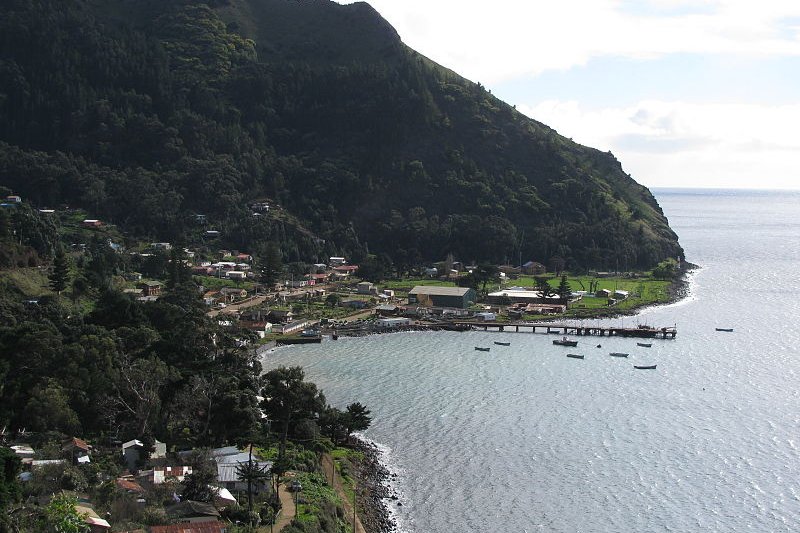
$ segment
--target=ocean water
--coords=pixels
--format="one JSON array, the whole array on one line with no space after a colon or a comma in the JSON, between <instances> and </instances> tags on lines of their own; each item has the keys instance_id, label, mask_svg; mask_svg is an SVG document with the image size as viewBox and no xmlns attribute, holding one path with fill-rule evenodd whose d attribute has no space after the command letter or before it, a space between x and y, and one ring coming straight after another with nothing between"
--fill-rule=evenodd
<instances>
[{"instance_id":1,"label":"ocean water","mask_svg":"<svg viewBox=\"0 0 800 533\"><path fill-rule=\"evenodd\" d=\"M636 317L598 321L607 325L678 326L677 340L654 340L652 349L636 347L636 339L580 338L577 349L552 346L553 335L522 333L407 333L348 339L279 349L264 358L265 366L302 365L335 406L359 400L371 409L375 420L365 435L386 449L384 460L399 475L395 484L403 506L391 505L402 531L440 533L477 531L500 532L661 532L720 531L776 532L800 530L800 327L800 192L656 190L657 197L692 262L703 267L692 276L690 297L678 304L646 310ZM633 370L632 363L658 364L656 371ZM630 352L629 359L608 357L610 351ZM567 351L585 354L584 361L566 358ZM511 347L493 346L494 340L511 341ZM475 351L473 346L492 346L489 353ZM733 327L733 333L715 332L715 327Z\"/></svg>"}]
</instances>

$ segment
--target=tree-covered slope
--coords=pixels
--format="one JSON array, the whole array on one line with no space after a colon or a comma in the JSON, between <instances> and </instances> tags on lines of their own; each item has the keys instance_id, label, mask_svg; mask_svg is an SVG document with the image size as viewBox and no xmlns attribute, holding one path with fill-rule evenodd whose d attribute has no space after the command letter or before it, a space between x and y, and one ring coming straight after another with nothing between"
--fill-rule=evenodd
<instances>
[{"instance_id":1,"label":"tree-covered slope","mask_svg":"<svg viewBox=\"0 0 800 533\"><path fill-rule=\"evenodd\" d=\"M652 194L625 174L614 156L575 144L541 123L527 118L483 89L407 48L391 26L365 3L342 6L328 1L236 0L201 3L180 1L9 0L0 27L0 183L42 205L77 204L137 235L163 240L192 237L194 213L206 214L226 245L258 252L268 240L280 240L289 260L386 252L401 266L454 254L464 260L510 261L562 257L574 266L634 268L683 254ZM252 217L247 205L256 198L279 204L291 217Z\"/></svg>"}]
</instances>

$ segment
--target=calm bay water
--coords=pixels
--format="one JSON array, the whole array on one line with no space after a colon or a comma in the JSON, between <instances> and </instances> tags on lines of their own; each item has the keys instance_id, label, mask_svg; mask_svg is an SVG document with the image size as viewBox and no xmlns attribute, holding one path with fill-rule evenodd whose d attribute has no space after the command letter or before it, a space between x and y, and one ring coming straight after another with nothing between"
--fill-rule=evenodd
<instances>
[{"instance_id":1,"label":"calm bay water","mask_svg":"<svg viewBox=\"0 0 800 533\"><path fill-rule=\"evenodd\" d=\"M678 326L677 340L655 340L652 348L638 348L634 339L583 338L576 349L553 347L551 335L520 333L409 333L341 340L280 349L264 358L265 367L301 364L334 406L360 400L372 410L375 422L365 435L386 448L385 460L399 475L396 486L404 506L394 509L403 532L661 531L800 531L800 349L800 332L796 326L800 310L800 193L662 190L655 193L686 251L687 259L703 267L693 276L691 297L677 304L648 310L636 317L599 321L607 325ZM633 370L632 363L658 363L657 371ZM629 359L608 357L610 350L632 353ZM567 351L586 354L585 361L565 358ZM492 346L494 340L511 341L511 347ZM476 352L473 346L491 346L491 353ZM714 327L734 327L734 333L716 332Z\"/></svg>"}]
</instances>

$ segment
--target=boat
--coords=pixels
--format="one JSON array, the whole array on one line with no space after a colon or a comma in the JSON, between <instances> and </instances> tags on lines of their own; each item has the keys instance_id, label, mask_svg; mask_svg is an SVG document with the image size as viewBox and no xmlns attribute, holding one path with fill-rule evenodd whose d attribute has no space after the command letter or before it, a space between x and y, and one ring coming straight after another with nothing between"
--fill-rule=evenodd
<instances>
[{"instance_id":1,"label":"boat","mask_svg":"<svg viewBox=\"0 0 800 533\"><path fill-rule=\"evenodd\" d=\"M489 352L490 350L490 348L488 347L477 347L476 345L475 350L485 352Z\"/></svg>"},{"instance_id":2,"label":"boat","mask_svg":"<svg viewBox=\"0 0 800 533\"><path fill-rule=\"evenodd\" d=\"M554 345L563 346L573 347L577 346L578 342L579 341L570 340L566 338L568 337L564 337L561 339L552 341Z\"/></svg>"},{"instance_id":3,"label":"boat","mask_svg":"<svg viewBox=\"0 0 800 533\"><path fill-rule=\"evenodd\" d=\"M578 354L567 354L567 357L572 358L580 359L584 359L584 355Z\"/></svg>"},{"instance_id":4,"label":"boat","mask_svg":"<svg viewBox=\"0 0 800 533\"><path fill-rule=\"evenodd\" d=\"M318 330L312 329L307 329L309 330L305 330L301 331L300 336L303 337L316 337L320 336L320 332Z\"/></svg>"},{"instance_id":5,"label":"boat","mask_svg":"<svg viewBox=\"0 0 800 533\"><path fill-rule=\"evenodd\" d=\"M634 365L634 368L637 369L656 369L657 365L653 364L655 365Z\"/></svg>"},{"instance_id":6,"label":"boat","mask_svg":"<svg viewBox=\"0 0 800 533\"><path fill-rule=\"evenodd\" d=\"M652 343L649 343L637 342L637 346L644 347L652 347Z\"/></svg>"},{"instance_id":7,"label":"boat","mask_svg":"<svg viewBox=\"0 0 800 533\"><path fill-rule=\"evenodd\" d=\"M716 331L721 332L732 332L735 330L732 328L721 328L717 327L716 330Z\"/></svg>"},{"instance_id":8,"label":"boat","mask_svg":"<svg viewBox=\"0 0 800 533\"><path fill-rule=\"evenodd\" d=\"M628 353L614 352L610 352L609 355L615 357L628 357L629 355Z\"/></svg>"},{"instance_id":9,"label":"boat","mask_svg":"<svg viewBox=\"0 0 800 533\"><path fill-rule=\"evenodd\" d=\"M494 341L495 346L496 345L503 346L509 346L512 344L509 342Z\"/></svg>"}]
</instances>

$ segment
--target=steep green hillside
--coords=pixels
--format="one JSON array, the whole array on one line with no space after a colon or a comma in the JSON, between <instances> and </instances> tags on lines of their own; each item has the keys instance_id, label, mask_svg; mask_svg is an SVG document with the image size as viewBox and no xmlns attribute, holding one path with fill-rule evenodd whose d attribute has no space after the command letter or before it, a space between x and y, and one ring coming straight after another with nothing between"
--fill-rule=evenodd
<instances>
[{"instance_id":1,"label":"steep green hillside","mask_svg":"<svg viewBox=\"0 0 800 533\"><path fill-rule=\"evenodd\" d=\"M226 245L258 252L268 240L280 240L289 260L313 260L336 254L386 253L401 267L453 254L460 259L501 261L566 259L571 266L628 268L648 266L683 253L651 193L627 176L613 155L577 145L546 126L524 116L483 89L407 48L391 26L365 3L342 6L329 1L237 0L209 2L168 1L10 0L0 26L0 183L42 205L75 204L136 234L160 240L178 240L193 230L194 213L206 214ZM298 222L288 225L273 217L253 217L247 203L257 197L282 206Z\"/></svg>"}]
</instances>

